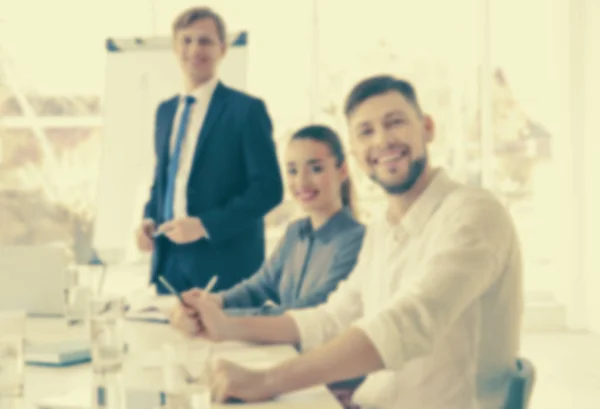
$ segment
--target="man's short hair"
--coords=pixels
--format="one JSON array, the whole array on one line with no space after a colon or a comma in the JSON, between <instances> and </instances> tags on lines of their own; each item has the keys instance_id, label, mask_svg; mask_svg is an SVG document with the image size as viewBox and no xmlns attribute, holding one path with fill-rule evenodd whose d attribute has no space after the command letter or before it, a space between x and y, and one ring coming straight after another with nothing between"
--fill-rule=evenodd
<instances>
[{"instance_id":1,"label":"man's short hair","mask_svg":"<svg viewBox=\"0 0 600 409\"><path fill-rule=\"evenodd\" d=\"M350 116L358 106L371 97L392 91L396 91L403 95L419 114L423 114L422 113L415 90L412 84L405 80L399 79L389 75L381 75L368 78L360 82L355 86L347 97L344 110L346 117Z\"/></svg>"},{"instance_id":2,"label":"man's short hair","mask_svg":"<svg viewBox=\"0 0 600 409\"><path fill-rule=\"evenodd\" d=\"M220 41L224 44L226 44L226 27L223 18L209 7L192 7L182 12L174 21L172 26L173 36L178 31L191 25L197 21L205 19L212 19L215 23Z\"/></svg>"}]
</instances>

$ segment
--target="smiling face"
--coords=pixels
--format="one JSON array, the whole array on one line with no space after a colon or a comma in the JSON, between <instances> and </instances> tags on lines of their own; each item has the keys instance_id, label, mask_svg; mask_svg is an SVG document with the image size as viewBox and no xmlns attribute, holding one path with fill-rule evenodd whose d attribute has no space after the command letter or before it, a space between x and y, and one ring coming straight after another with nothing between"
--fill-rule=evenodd
<instances>
[{"instance_id":1,"label":"smiling face","mask_svg":"<svg viewBox=\"0 0 600 409\"><path fill-rule=\"evenodd\" d=\"M218 65L225 53L226 47L219 35L219 31L215 22L212 18L207 17L197 20L185 27L178 29L174 35L174 47L175 53L188 84L189 88L193 89L211 79L216 73Z\"/></svg>"},{"instance_id":2,"label":"smiling face","mask_svg":"<svg viewBox=\"0 0 600 409\"><path fill-rule=\"evenodd\" d=\"M398 91L393 90L369 97L356 106L348 118L353 150L361 167L373 180L384 188L389 194L402 194L408 192L415 184L423 174L427 166L427 145L433 138L433 122L429 117L421 115L417 109Z\"/></svg>"},{"instance_id":3,"label":"smiling face","mask_svg":"<svg viewBox=\"0 0 600 409\"><path fill-rule=\"evenodd\" d=\"M329 147L324 143L309 139L297 139L290 142L286 152L287 186L294 199L298 201L302 208L309 213L328 213L342 206L341 191L341 185L348 175L345 164L339 166Z\"/></svg>"}]
</instances>

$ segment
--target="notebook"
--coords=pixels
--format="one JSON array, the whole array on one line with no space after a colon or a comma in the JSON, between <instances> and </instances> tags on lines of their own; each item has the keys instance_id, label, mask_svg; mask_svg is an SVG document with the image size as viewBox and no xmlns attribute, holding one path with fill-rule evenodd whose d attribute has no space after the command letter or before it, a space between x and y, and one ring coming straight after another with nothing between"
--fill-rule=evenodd
<instances>
[{"instance_id":1,"label":"notebook","mask_svg":"<svg viewBox=\"0 0 600 409\"><path fill-rule=\"evenodd\" d=\"M91 359L91 354L89 342L83 341L66 341L62 342L34 345L30 345L25 348L25 362L30 365L53 366L67 366L89 362Z\"/></svg>"}]
</instances>

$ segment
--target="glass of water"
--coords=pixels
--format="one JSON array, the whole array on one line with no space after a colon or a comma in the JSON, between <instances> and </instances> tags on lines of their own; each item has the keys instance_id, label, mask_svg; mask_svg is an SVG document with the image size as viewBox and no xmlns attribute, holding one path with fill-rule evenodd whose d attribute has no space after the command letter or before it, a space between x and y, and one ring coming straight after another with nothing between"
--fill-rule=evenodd
<instances>
[{"instance_id":1,"label":"glass of water","mask_svg":"<svg viewBox=\"0 0 600 409\"><path fill-rule=\"evenodd\" d=\"M84 322L87 317L87 308L91 299L101 293L102 291L106 276L106 266L97 259L93 259L87 264L73 264L67 268L65 276L65 314L68 324L71 325Z\"/></svg>"},{"instance_id":2,"label":"glass of water","mask_svg":"<svg viewBox=\"0 0 600 409\"><path fill-rule=\"evenodd\" d=\"M17 397L23 395L24 383L24 344L26 315L26 311L2 311L0 314L0 398L5 397Z\"/></svg>"},{"instance_id":3,"label":"glass of water","mask_svg":"<svg viewBox=\"0 0 600 409\"><path fill-rule=\"evenodd\" d=\"M77 266L73 265L65 271L65 316L68 325L72 325L84 322L88 306L92 297L93 291L89 277L82 277L81 272Z\"/></svg>"},{"instance_id":4,"label":"glass of water","mask_svg":"<svg viewBox=\"0 0 600 409\"><path fill-rule=\"evenodd\" d=\"M122 370L125 354L124 327L125 301L124 297L106 295L93 297L90 303L89 316L91 349L92 363L93 371L97 373L113 373Z\"/></svg>"},{"instance_id":5,"label":"glass of water","mask_svg":"<svg viewBox=\"0 0 600 409\"><path fill-rule=\"evenodd\" d=\"M163 347L163 391L163 407L170 409L209 409L211 405L210 383L209 376L210 371L211 349L210 344L201 340L193 340L195 341L168 344Z\"/></svg>"}]
</instances>

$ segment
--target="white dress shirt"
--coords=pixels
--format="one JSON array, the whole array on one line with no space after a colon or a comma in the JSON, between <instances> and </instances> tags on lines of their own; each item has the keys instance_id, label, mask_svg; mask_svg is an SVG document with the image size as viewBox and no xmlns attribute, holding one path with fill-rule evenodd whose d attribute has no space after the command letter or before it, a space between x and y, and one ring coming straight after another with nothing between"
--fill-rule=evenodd
<instances>
[{"instance_id":1,"label":"white dress shirt","mask_svg":"<svg viewBox=\"0 0 600 409\"><path fill-rule=\"evenodd\" d=\"M384 362L385 369L369 375L356 392L353 400L364 408L475 409L498 409L502 407L518 352L522 310L522 268L520 248L513 224L506 210L492 194L482 189L454 183L439 169L430 184L397 225L392 225L383 218L368 227L357 266L346 281L341 283L325 304L311 309L291 311L299 331L303 350L308 350L326 342L350 326L357 326L368 336Z\"/></svg>"},{"instance_id":2,"label":"white dress shirt","mask_svg":"<svg viewBox=\"0 0 600 409\"><path fill-rule=\"evenodd\" d=\"M170 152L173 152L175 145L181 117L185 104L185 96L190 95L196 99L190 110L190 114L185 138L182 142L178 169L175 184L173 210L174 218L177 219L188 216L187 211L187 188L197 143L211 99L218 82L218 78L214 77L213 79L190 92L181 94L170 138Z\"/></svg>"}]
</instances>

